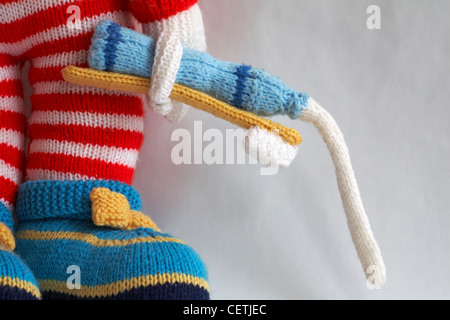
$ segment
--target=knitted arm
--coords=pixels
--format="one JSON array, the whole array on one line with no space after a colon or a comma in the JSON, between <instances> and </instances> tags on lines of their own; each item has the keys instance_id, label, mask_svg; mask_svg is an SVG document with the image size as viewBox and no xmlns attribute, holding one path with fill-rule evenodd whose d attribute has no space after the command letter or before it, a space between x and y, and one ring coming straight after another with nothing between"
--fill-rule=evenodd
<instances>
[{"instance_id":1,"label":"knitted arm","mask_svg":"<svg viewBox=\"0 0 450 320\"><path fill-rule=\"evenodd\" d=\"M24 114L23 88L20 76L21 68L20 63L16 61L8 55L0 53L0 222L12 229L13 223L11 214L15 200L17 190L22 178L22 173L25 155L24 150L24 138L26 122L26 118Z\"/></svg>"},{"instance_id":2,"label":"knitted arm","mask_svg":"<svg viewBox=\"0 0 450 320\"><path fill-rule=\"evenodd\" d=\"M206 50L205 34L201 12L196 0L129 0L129 9L136 19L142 23L142 29L143 33L157 39L163 34L170 34L176 38L175 42L179 41L183 47L202 51ZM184 116L188 107L180 102L173 101L169 101L168 97L163 94L162 98L150 90L151 101L148 104L152 105L156 112L167 117L166 118L172 121L180 121ZM164 61L177 61L176 45L173 38L170 40L162 40L161 50L157 50ZM169 66L164 66L162 70L158 71L157 78L151 78L156 87L170 87L166 84L174 79L174 75L167 74L167 69L177 69L177 67Z\"/></svg>"}]
</instances>

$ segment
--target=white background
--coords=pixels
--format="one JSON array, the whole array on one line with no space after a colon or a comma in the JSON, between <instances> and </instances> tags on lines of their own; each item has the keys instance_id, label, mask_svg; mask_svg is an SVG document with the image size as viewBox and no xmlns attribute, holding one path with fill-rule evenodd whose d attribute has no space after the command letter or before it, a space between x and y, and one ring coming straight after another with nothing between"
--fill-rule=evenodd
<instances>
[{"instance_id":1,"label":"white background","mask_svg":"<svg viewBox=\"0 0 450 320\"><path fill-rule=\"evenodd\" d=\"M151 112L147 113L145 142L137 168L134 186L141 192L145 211L162 229L186 241L200 254L208 267L212 299L431 299L450 298L450 199L449 164L450 76L449 0L397 0L393 1L333 0L202 0L199 4L203 10L209 53L223 60L248 64L268 70L294 89L307 92L333 115L345 135L367 213L384 258L387 270L387 281L382 290L369 290L349 234L335 178L334 169L327 149L313 125L276 116L277 121L297 129L304 136L298 156L291 167L273 176L261 176L259 165L173 165L170 156L175 142L171 142L171 133L177 128L186 128L193 133L193 121L203 120L203 130L235 128L232 124L193 109L182 122L172 125ZM371 3L381 7L381 30L368 30L366 9Z\"/></svg>"}]
</instances>

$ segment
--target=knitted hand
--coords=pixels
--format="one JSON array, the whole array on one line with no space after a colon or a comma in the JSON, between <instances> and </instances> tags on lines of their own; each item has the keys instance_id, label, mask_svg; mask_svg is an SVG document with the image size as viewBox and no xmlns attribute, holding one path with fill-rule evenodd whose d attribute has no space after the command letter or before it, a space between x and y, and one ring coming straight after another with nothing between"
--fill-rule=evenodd
<instances>
[{"instance_id":1,"label":"knitted hand","mask_svg":"<svg viewBox=\"0 0 450 320\"><path fill-rule=\"evenodd\" d=\"M141 0L133 0L129 2L130 10L138 21L142 23L142 32L158 40L157 60L164 60L168 61L169 65L165 65L163 70L154 73L152 80L154 84L146 98L147 104L151 105L156 112L164 116L171 121L178 121L182 119L187 111L188 106L184 104L170 99L167 94L160 94L160 88L170 82L169 86L174 84L174 79L170 79L170 70L175 67L169 64L180 64L181 56L178 51L183 47L202 51L206 51L206 43L202 17L199 7L196 0L159 0L155 1ZM160 9L158 12L154 10L155 5Z\"/></svg>"}]
</instances>

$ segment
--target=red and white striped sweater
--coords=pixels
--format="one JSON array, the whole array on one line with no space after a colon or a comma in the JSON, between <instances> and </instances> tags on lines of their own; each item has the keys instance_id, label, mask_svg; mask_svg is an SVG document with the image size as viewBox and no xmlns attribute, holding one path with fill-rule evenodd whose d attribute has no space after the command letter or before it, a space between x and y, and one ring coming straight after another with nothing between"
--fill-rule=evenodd
<instances>
[{"instance_id":1,"label":"red and white striped sweater","mask_svg":"<svg viewBox=\"0 0 450 320\"><path fill-rule=\"evenodd\" d=\"M140 96L74 85L63 81L60 70L67 65L87 66L87 56L93 31L99 20L108 19L124 26L133 28L155 37L161 32L168 29L174 31L181 37L183 45L201 50L206 48L201 14L196 0L0 0L0 202L12 211L14 205L17 188L25 180L57 180L112 179L131 184L137 158L143 139L143 104ZM29 80L33 90L31 98L31 113L28 120L24 112L24 97L21 79L21 69L26 61L30 61ZM74 28L68 25L68 6L77 5L80 10L81 28ZM28 152L25 152L25 138L27 134L29 138Z\"/></svg>"}]
</instances>

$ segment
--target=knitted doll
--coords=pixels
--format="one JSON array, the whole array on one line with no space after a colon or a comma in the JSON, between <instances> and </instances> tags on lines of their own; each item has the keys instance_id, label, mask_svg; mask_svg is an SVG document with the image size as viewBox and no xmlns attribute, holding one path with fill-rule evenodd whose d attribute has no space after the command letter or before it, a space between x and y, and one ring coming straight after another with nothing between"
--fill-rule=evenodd
<instances>
[{"instance_id":1,"label":"knitted doll","mask_svg":"<svg viewBox=\"0 0 450 320\"><path fill-rule=\"evenodd\" d=\"M140 196L131 186L138 153L143 140L143 101L140 95L79 86L63 81L60 70L68 65L87 66L88 52L94 28L100 20L107 19L157 38L162 31L170 30L179 36L184 46L199 50L206 49L201 14L196 0L50 0L46 1L26 0L0 0L0 299L80 298L91 299L209 299L206 270L198 255L182 241L160 231L148 217L140 212ZM25 116L21 68L26 61L30 61L29 80L33 89L31 115ZM81 15L78 28L68 23L68 6L77 6ZM175 103L167 117L175 121L183 116L186 107ZM72 287L67 282L73 270L78 271L81 280ZM26 135L29 139L28 147L24 146Z\"/></svg>"}]
</instances>

